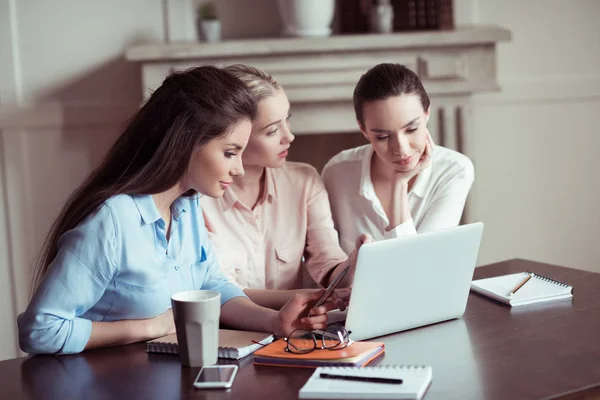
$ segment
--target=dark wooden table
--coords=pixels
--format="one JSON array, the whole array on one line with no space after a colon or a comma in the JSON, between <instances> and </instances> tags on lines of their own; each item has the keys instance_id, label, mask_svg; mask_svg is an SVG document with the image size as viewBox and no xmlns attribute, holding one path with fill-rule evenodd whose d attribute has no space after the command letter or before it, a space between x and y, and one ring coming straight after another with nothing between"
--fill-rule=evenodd
<instances>
[{"instance_id":1,"label":"dark wooden table","mask_svg":"<svg viewBox=\"0 0 600 400\"><path fill-rule=\"evenodd\" d=\"M386 355L377 362L382 365L428 364L433 366L434 379L424 399L529 399L550 398L563 394L570 399L580 398L575 393L599 393L592 387L600 384L600 274L520 260L513 260L476 269L475 277L479 278L529 270L574 285L574 298L570 300L512 308L471 293L466 313L462 318L380 338L386 345ZM146 354L144 343L127 346L98 350L72 356L37 356L0 362L0 392L5 399L159 399L182 398L213 399L294 399L313 370L254 366L250 357L243 361L231 390L194 390L191 384L199 369L182 367L177 356Z\"/></svg>"}]
</instances>

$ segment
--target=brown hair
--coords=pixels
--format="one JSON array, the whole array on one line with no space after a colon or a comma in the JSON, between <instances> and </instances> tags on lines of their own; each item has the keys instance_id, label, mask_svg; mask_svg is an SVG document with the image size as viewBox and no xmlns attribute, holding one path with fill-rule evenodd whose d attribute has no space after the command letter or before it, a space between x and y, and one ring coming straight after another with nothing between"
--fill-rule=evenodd
<instances>
[{"instance_id":1,"label":"brown hair","mask_svg":"<svg viewBox=\"0 0 600 400\"><path fill-rule=\"evenodd\" d=\"M238 122L245 119L254 119L257 111L257 103L242 81L219 68L208 66L203 66L170 75L152 95L127 125L102 162L71 195L53 225L45 241L37 262L33 288L35 288L47 271L49 265L57 255L58 248L57 244L61 235L80 224L87 216L110 197L120 194L156 194L173 187L186 172L194 149L207 143L213 139L227 135ZM197 193L191 190L183 195L189 196Z\"/></svg>"},{"instance_id":2,"label":"brown hair","mask_svg":"<svg viewBox=\"0 0 600 400\"><path fill-rule=\"evenodd\" d=\"M354 107L357 121L364 127L363 111L363 107L366 102L382 100L395 96L399 96L403 94L416 94L420 98L424 111L428 110L430 105L430 100L417 74L402 64L383 63L375 66L362 75L355 88L353 96Z\"/></svg>"}]
</instances>

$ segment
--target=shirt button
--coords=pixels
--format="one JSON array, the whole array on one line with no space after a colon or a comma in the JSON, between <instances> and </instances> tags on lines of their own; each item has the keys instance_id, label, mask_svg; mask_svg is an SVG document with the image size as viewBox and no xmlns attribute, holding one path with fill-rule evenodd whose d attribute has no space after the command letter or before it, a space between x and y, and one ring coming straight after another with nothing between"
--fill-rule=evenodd
<instances>
[{"instance_id":1,"label":"shirt button","mask_svg":"<svg viewBox=\"0 0 600 400\"><path fill-rule=\"evenodd\" d=\"M178 266L180 265L175 265L174 268L177 272L178 271L180 267Z\"/></svg>"}]
</instances>

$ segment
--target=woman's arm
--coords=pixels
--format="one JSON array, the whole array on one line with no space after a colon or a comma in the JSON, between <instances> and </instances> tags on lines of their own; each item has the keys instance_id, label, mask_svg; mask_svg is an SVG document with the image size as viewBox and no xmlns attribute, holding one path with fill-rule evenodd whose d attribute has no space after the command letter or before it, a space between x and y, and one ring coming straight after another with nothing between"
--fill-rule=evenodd
<instances>
[{"instance_id":1,"label":"woman's arm","mask_svg":"<svg viewBox=\"0 0 600 400\"><path fill-rule=\"evenodd\" d=\"M91 333L84 350L120 345L124 345L154 339L175 333L175 328L172 309L154 318L139 320L125 320L109 322L92 322Z\"/></svg>"},{"instance_id":2,"label":"woman's arm","mask_svg":"<svg viewBox=\"0 0 600 400\"><path fill-rule=\"evenodd\" d=\"M419 229L419 233L428 232L458 226L462 216L467 198L474 180L474 171L471 163L469 167L459 172L453 177L442 187L438 191L430 206L420 224Z\"/></svg>"},{"instance_id":3,"label":"woman's arm","mask_svg":"<svg viewBox=\"0 0 600 400\"><path fill-rule=\"evenodd\" d=\"M348 264L348 257L339 244L338 233L334 227L328 195L323 182L316 170L311 170L305 183L310 189L307 207L307 228L305 250L305 265L308 272L314 281L323 286L327 286ZM340 287L349 286L353 279L353 269L345 277Z\"/></svg>"},{"instance_id":4,"label":"woman's arm","mask_svg":"<svg viewBox=\"0 0 600 400\"><path fill-rule=\"evenodd\" d=\"M415 168L407 173L396 173L396 175L391 183L391 215L388 216L389 224L386 228L386 238L417 233L412 218L408 201L408 192L410 181L416 177L419 173L431 165L432 155L434 147L433 141L428 131L427 133L427 139L424 151L419 162Z\"/></svg>"},{"instance_id":5,"label":"woman's arm","mask_svg":"<svg viewBox=\"0 0 600 400\"><path fill-rule=\"evenodd\" d=\"M318 330L327 327L327 311L344 306L340 301L328 301L321 306L312 310L310 318L307 313L325 291L323 290L297 293L285 304L279 312L259 306L247 298L241 297L233 298L221 307L221 322L228 326L239 329L255 331L272 332L278 336L286 336L296 329Z\"/></svg>"},{"instance_id":6,"label":"woman's arm","mask_svg":"<svg viewBox=\"0 0 600 400\"><path fill-rule=\"evenodd\" d=\"M460 222L466 201L472 185L474 181L474 169L472 163L468 162L458 171L452 176L445 177L445 181L436 188L434 196L431 200L430 204L420 222L419 228L419 232L429 232L457 226ZM410 233L411 227L415 234L416 232L412 218L409 221L397 226L385 235L386 238L398 237Z\"/></svg>"},{"instance_id":7,"label":"woman's arm","mask_svg":"<svg viewBox=\"0 0 600 400\"><path fill-rule=\"evenodd\" d=\"M391 210L391 215L389 215L389 224L386 228L386 232L394 231L397 236L416 233L416 229L413 222L408 201L408 190L409 182L404 179L397 179L392 184L391 197L390 201L392 205Z\"/></svg>"},{"instance_id":8,"label":"woman's arm","mask_svg":"<svg viewBox=\"0 0 600 400\"><path fill-rule=\"evenodd\" d=\"M116 237L120 235L109 207L105 205L92 215L88 220L62 236L59 242L59 250L31 300L25 312L18 316L19 339L21 348L27 353L54 353L65 354L81 352L87 345L93 331L92 320L80 317L99 301L118 270L115 262L116 244ZM94 332L96 341L102 342L103 331Z\"/></svg>"},{"instance_id":9,"label":"woman's arm","mask_svg":"<svg viewBox=\"0 0 600 400\"><path fill-rule=\"evenodd\" d=\"M318 290L316 289L308 289L286 290L256 289L245 288L244 292L253 302L263 307L278 310L296 294Z\"/></svg>"}]
</instances>

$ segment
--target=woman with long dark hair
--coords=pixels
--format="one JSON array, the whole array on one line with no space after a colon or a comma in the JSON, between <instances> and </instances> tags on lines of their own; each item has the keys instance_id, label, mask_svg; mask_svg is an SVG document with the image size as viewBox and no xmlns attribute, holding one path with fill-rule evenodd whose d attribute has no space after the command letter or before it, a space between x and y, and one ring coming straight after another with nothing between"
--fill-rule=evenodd
<instances>
[{"instance_id":1,"label":"woman with long dark hair","mask_svg":"<svg viewBox=\"0 0 600 400\"><path fill-rule=\"evenodd\" d=\"M222 275L207 236L198 194L219 198L235 176L242 175L241 154L249 138L252 120L256 113L256 103L242 82L227 72L213 67L200 67L169 76L133 118L100 165L70 197L52 228L43 248L37 267L36 289L27 310L18 317L20 347L28 353L75 353L92 348L130 343L164 336L175 332L170 302L172 293L193 289L217 290L221 295L221 323L237 328L273 332L283 336L296 328L321 329L327 325L325 311L335 306L332 302L313 311L311 317L300 318L321 293L304 293L294 297L278 312L256 305Z\"/></svg>"}]
</instances>

